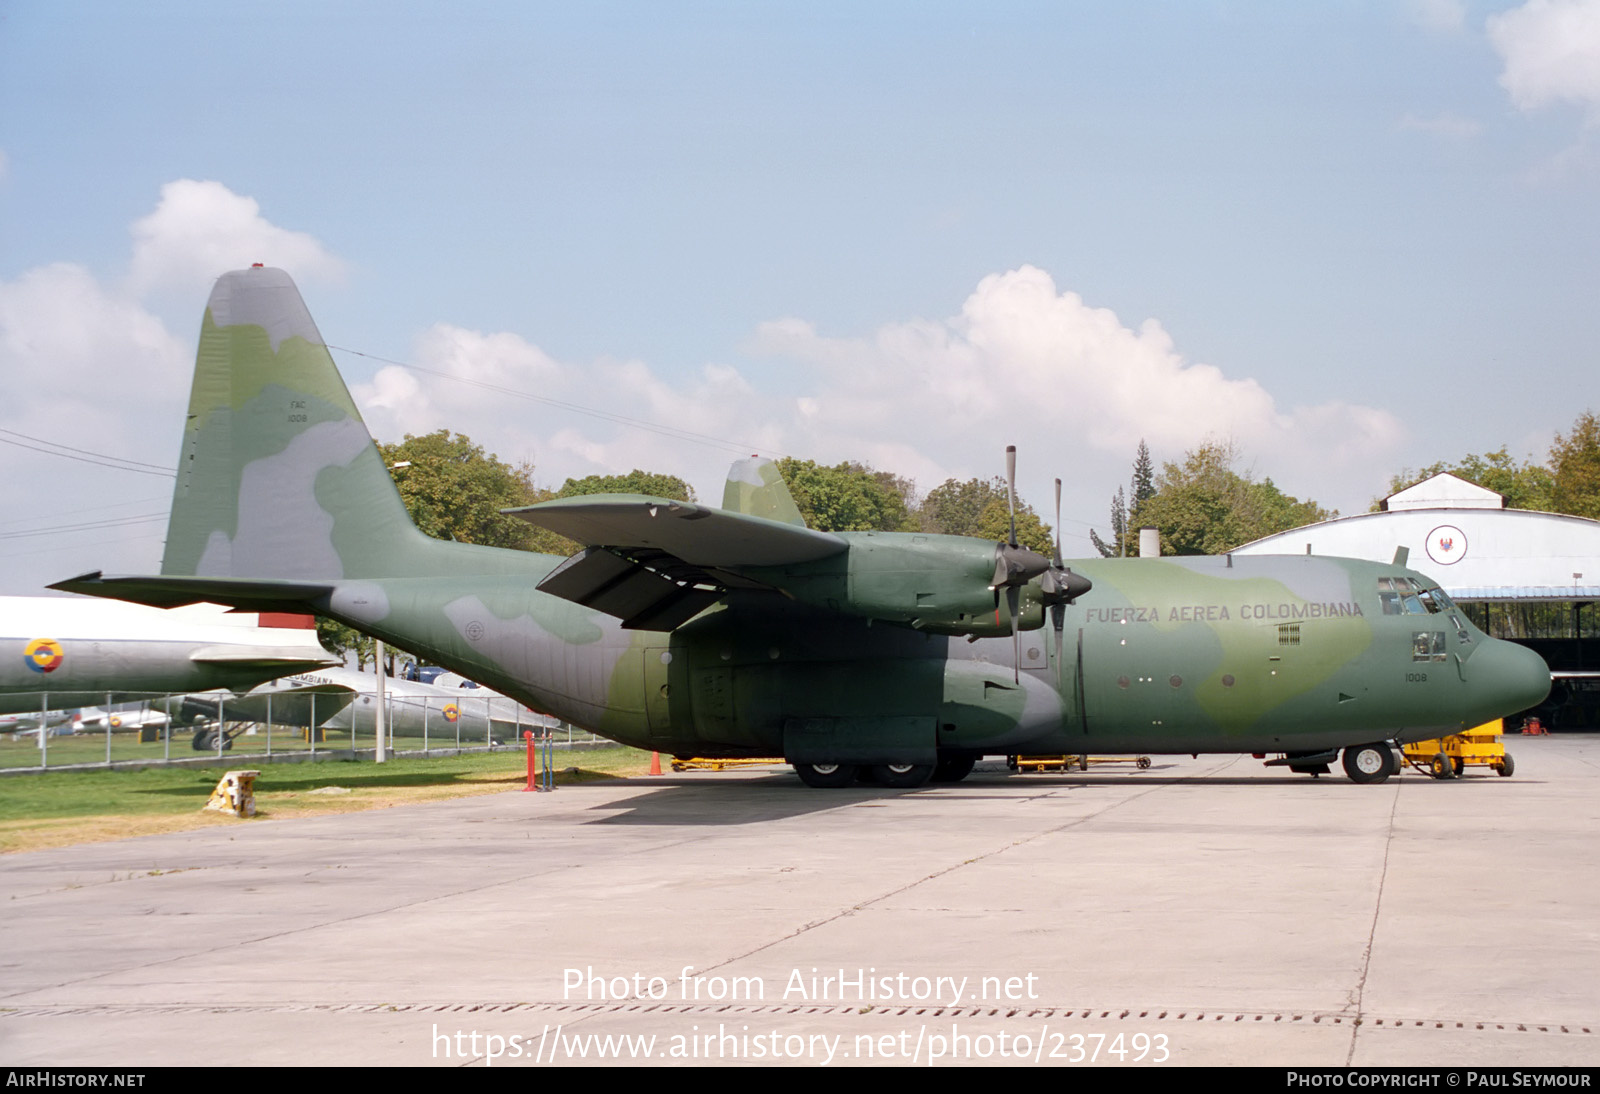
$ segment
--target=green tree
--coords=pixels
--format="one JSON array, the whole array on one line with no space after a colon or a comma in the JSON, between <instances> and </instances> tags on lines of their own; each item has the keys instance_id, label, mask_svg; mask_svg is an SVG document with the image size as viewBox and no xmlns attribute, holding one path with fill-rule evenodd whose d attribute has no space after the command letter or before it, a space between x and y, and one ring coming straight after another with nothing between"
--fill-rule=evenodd
<instances>
[{"instance_id":1,"label":"green tree","mask_svg":"<svg viewBox=\"0 0 1600 1094\"><path fill-rule=\"evenodd\" d=\"M1017 543L1049 557L1053 552L1053 544L1050 530L1032 509L1019 498L1017 502L1016 519ZM989 502L980 514L975 528L970 534L978 538L1000 542L1007 540L1009 533L1009 512L1006 500L1003 496Z\"/></svg>"},{"instance_id":2,"label":"green tree","mask_svg":"<svg viewBox=\"0 0 1600 1094\"><path fill-rule=\"evenodd\" d=\"M963 482L950 478L927 494L917 514L922 531L1002 541L1009 536L1007 489L1005 479L997 477L989 480L971 479ZM1020 496L1016 499L1018 543L1047 555L1053 551L1050 529Z\"/></svg>"},{"instance_id":3,"label":"green tree","mask_svg":"<svg viewBox=\"0 0 1600 1094\"><path fill-rule=\"evenodd\" d=\"M1236 452L1230 444L1208 443L1186 454L1183 464L1165 463L1154 495L1144 500L1139 523L1159 528L1163 554L1219 554L1263 536L1337 516L1314 503L1285 495L1268 479L1257 483L1248 473L1241 475L1233 469Z\"/></svg>"},{"instance_id":4,"label":"green tree","mask_svg":"<svg viewBox=\"0 0 1600 1094\"><path fill-rule=\"evenodd\" d=\"M1114 557L1120 554L1127 541L1127 517L1126 500L1123 488L1119 486L1111 502L1110 522L1112 537L1109 543L1101 539L1095 529L1090 528L1090 537L1093 544L1103 557Z\"/></svg>"},{"instance_id":5,"label":"green tree","mask_svg":"<svg viewBox=\"0 0 1600 1094\"><path fill-rule=\"evenodd\" d=\"M997 477L989 480L972 479L964 481L949 479L929 492L923 500L918 513L920 526L923 531L941 534L975 536L983 513L990 504L997 501L1004 508L1007 493L1004 479Z\"/></svg>"},{"instance_id":6,"label":"green tree","mask_svg":"<svg viewBox=\"0 0 1600 1094\"><path fill-rule=\"evenodd\" d=\"M635 469L628 474L611 476L593 475L580 479L568 478L555 496L570 497L603 493L629 493L689 502L696 500L692 489L679 477Z\"/></svg>"},{"instance_id":7,"label":"green tree","mask_svg":"<svg viewBox=\"0 0 1600 1094\"><path fill-rule=\"evenodd\" d=\"M1143 503L1157 493L1153 465L1147 443L1141 438L1135 458L1128 497L1128 512L1137 515Z\"/></svg>"},{"instance_id":8,"label":"green tree","mask_svg":"<svg viewBox=\"0 0 1600 1094\"><path fill-rule=\"evenodd\" d=\"M1551 450L1550 467L1552 474L1551 507L1554 511L1592 518L1600 519L1600 422L1592 411L1585 411L1575 422L1569 433L1557 435Z\"/></svg>"},{"instance_id":9,"label":"green tree","mask_svg":"<svg viewBox=\"0 0 1600 1094\"><path fill-rule=\"evenodd\" d=\"M375 648L373 639L347 626L319 616L316 621L316 630L319 641L323 647L342 659L348 660L350 654L354 652L358 670L373 661Z\"/></svg>"},{"instance_id":10,"label":"green tree","mask_svg":"<svg viewBox=\"0 0 1600 1094\"><path fill-rule=\"evenodd\" d=\"M1551 511L1554 504L1553 497L1554 477L1549 467L1526 461L1519 465L1503 448L1482 455L1470 454L1453 464L1440 461L1414 473L1406 470L1391 478L1389 494L1393 494L1441 473L1448 473L1502 494L1509 508ZM1372 504L1372 511L1379 511L1382 499Z\"/></svg>"},{"instance_id":11,"label":"green tree","mask_svg":"<svg viewBox=\"0 0 1600 1094\"><path fill-rule=\"evenodd\" d=\"M1109 542L1102 540L1093 528L1090 533L1091 541L1104 558L1133 554L1137 552L1137 528L1150 522L1142 515L1143 504L1157 493L1152 460L1147 443L1141 438L1132 468L1129 490L1127 494L1119 487L1111 502L1111 537Z\"/></svg>"},{"instance_id":12,"label":"green tree","mask_svg":"<svg viewBox=\"0 0 1600 1094\"><path fill-rule=\"evenodd\" d=\"M778 468L800 512L810 527L824 531L911 531L916 527L904 496L893 484L899 481L890 476L886 482L882 474L860 463L846 462L830 467L786 457L778 460Z\"/></svg>"},{"instance_id":13,"label":"green tree","mask_svg":"<svg viewBox=\"0 0 1600 1094\"><path fill-rule=\"evenodd\" d=\"M535 527L519 519L501 514L500 509L527 505L549 496L531 485L531 465L510 466L464 436L443 429L423 436L407 435L399 444L379 444L380 452L394 479L408 511L418 528L434 538L516 549L533 549L538 539Z\"/></svg>"}]
</instances>

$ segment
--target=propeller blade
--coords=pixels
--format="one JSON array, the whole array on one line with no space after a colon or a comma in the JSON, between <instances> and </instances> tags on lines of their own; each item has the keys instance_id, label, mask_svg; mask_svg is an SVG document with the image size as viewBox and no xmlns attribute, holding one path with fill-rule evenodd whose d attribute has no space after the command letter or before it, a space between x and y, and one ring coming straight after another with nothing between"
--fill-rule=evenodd
<instances>
[{"instance_id":1,"label":"propeller blade","mask_svg":"<svg viewBox=\"0 0 1600 1094\"><path fill-rule=\"evenodd\" d=\"M1020 684L1020 639L1019 616L1020 588L1015 585L1008 585L1006 589L1006 598L1014 644L1014 681Z\"/></svg>"},{"instance_id":2,"label":"propeller blade","mask_svg":"<svg viewBox=\"0 0 1600 1094\"><path fill-rule=\"evenodd\" d=\"M1014 445L1006 447L1009 526L1009 532L1008 545L1014 549L1018 546L1016 530L1015 507L1015 487L1016 449Z\"/></svg>"},{"instance_id":3,"label":"propeller blade","mask_svg":"<svg viewBox=\"0 0 1600 1094\"><path fill-rule=\"evenodd\" d=\"M1061 569L1063 565L1060 528L1061 520L1061 506L1062 482L1061 478L1055 478L1055 513L1054 536L1054 564L1057 569Z\"/></svg>"}]
</instances>

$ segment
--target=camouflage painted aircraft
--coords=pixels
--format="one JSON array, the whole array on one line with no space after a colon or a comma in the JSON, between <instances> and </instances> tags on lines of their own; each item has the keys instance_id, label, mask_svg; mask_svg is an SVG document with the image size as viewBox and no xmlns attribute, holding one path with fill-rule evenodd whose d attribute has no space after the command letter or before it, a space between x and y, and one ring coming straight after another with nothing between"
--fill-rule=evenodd
<instances>
[{"instance_id":1,"label":"camouflage painted aircraft","mask_svg":"<svg viewBox=\"0 0 1600 1094\"><path fill-rule=\"evenodd\" d=\"M1293 770L1318 772L1340 757L1353 780L1379 782L1395 770L1394 742L1434 737L1532 706L1548 692L1549 672L1534 654L1476 631L1432 581L1401 566L1312 556L1059 560L1014 545L932 534L830 533L807 529L772 463L752 459L735 464L721 508L631 494L552 500L516 513L591 546L569 559L432 540L416 530L298 292L285 272L257 267L219 278L205 315L161 575L128 577L87 574L55 587L168 607L203 599L251 610L319 612L616 741L682 756L784 756L810 786L846 786L861 774L890 787L963 777L983 754L1107 752L1272 754Z\"/></svg>"}]
</instances>

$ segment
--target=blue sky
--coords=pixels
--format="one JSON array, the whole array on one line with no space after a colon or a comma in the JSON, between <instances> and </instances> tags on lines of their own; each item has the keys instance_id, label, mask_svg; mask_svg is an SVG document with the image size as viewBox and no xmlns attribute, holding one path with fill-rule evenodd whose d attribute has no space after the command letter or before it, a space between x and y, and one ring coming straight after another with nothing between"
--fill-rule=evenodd
<instances>
[{"instance_id":1,"label":"blue sky","mask_svg":"<svg viewBox=\"0 0 1600 1094\"><path fill-rule=\"evenodd\" d=\"M1142 436L1162 462L1211 437L1237 443L1242 467L1344 512L1362 510L1398 469L1500 447L1542 457L1551 437L1591 407L1600 323L1600 0L1381 3L595 4L121 4L0 1L0 297L0 430L159 465L174 462L199 316L213 277L258 260L293 273L331 345L341 369L380 440L447 426L534 468L539 481L640 466L679 474L714 502L728 462L745 448L822 460L860 459L933 485L1002 471L1004 445L1019 445L1023 494L1045 509L1054 475L1067 479L1066 551L1083 554ZM82 569L141 570L157 564L168 480L7 446L0 498L0 592L23 593ZM481 382L693 432L698 441L483 390ZM428 366L456 379L382 366L375 357Z\"/></svg>"}]
</instances>

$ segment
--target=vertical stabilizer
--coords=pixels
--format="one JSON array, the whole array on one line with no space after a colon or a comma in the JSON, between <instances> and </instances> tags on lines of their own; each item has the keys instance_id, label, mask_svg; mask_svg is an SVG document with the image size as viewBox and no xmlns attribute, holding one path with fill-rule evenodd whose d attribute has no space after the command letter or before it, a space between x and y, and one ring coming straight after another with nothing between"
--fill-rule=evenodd
<instances>
[{"instance_id":1,"label":"vertical stabilizer","mask_svg":"<svg viewBox=\"0 0 1600 1094\"><path fill-rule=\"evenodd\" d=\"M226 274L216 282L204 316L162 568L163 574L263 578L332 578L401 575L415 570L428 541L415 527L293 281L283 270L256 267Z\"/></svg>"},{"instance_id":2,"label":"vertical stabilizer","mask_svg":"<svg viewBox=\"0 0 1600 1094\"><path fill-rule=\"evenodd\" d=\"M768 459L753 456L734 462L726 482L722 509L804 527L806 523L798 509L775 463Z\"/></svg>"}]
</instances>

